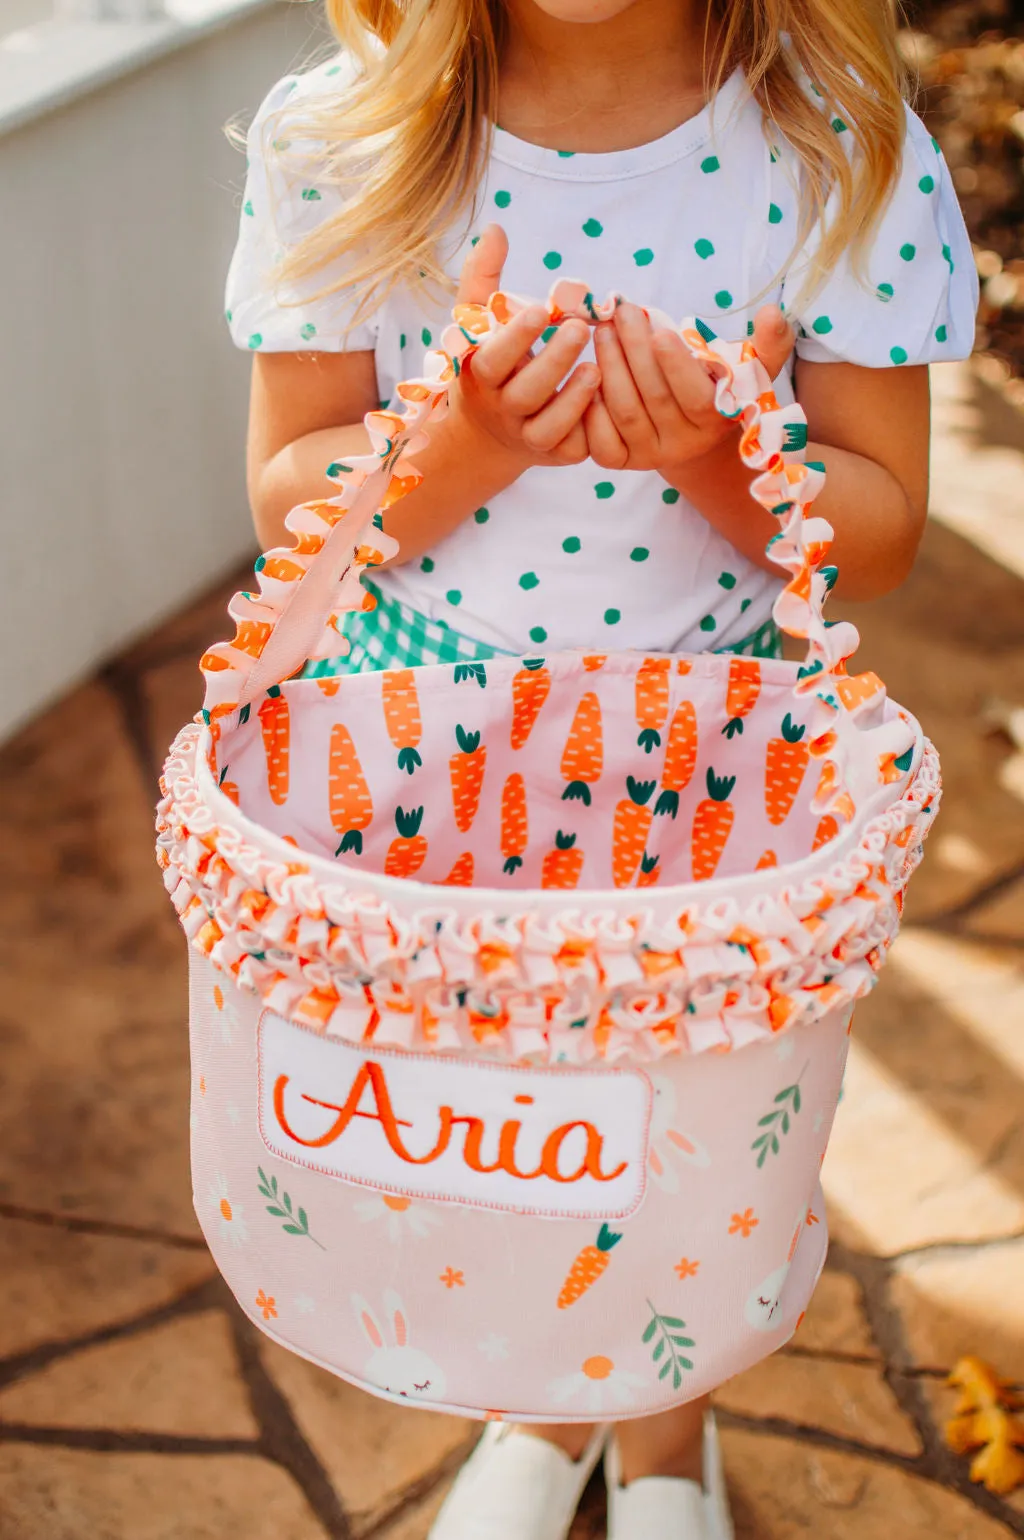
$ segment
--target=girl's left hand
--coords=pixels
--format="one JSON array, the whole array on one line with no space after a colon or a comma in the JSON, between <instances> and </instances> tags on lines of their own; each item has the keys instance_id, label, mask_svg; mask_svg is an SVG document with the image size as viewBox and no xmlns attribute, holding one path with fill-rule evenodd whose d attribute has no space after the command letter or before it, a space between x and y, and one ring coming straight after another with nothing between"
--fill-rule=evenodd
<instances>
[{"instance_id":1,"label":"girl's left hand","mask_svg":"<svg viewBox=\"0 0 1024 1540\"><path fill-rule=\"evenodd\" d=\"M735 426L714 408L714 381L692 356L678 333L654 329L640 306L623 303L611 321L598 324L595 333L595 350L601 376L600 390L583 417L590 456L598 464L609 469L656 470L670 483L676 469L712 450ZM752 341L772 380L781 371L793 347L794 333L779 308L770 304L757 313Z\"/></svg>"}]
</instances>

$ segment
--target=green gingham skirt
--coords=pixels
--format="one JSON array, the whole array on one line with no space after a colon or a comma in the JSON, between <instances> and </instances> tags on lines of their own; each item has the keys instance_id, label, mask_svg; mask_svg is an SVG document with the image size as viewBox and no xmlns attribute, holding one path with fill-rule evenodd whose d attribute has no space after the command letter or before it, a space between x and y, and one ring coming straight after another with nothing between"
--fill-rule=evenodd
<instances>
[{"instance_id":1,"label":"green gingham skirt","mask_svg":"<svg viewBox=\"0 0 1024 1540\"><path fill-rule=\"evenodd\" d=\"M377 601L373 611L349 612L342 619L339 629L351 645L346 655L321 659L303 669L303 677L320 677L439 663L470 663L515 654L462 635L442 622L431 620L400 601L384 594L376 585L363 578L365 588ZM725 654L777 658L782 656L782 635L775 623L770 619L739 643L713 650Z\"/></svg>"}]
</instances>

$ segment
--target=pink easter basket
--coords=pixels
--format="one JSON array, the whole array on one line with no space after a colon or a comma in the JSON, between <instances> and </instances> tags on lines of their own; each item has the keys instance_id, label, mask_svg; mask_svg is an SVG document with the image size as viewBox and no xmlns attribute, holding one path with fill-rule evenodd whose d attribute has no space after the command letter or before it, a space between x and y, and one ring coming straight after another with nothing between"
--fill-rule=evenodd
<instances>
[{"instance_id":1,"label":"pink easter basket","mask_svg":"<svg viewBox=\"0 0 1024 1540\"><path fill-rule=\"evenodd\" d=\"M565 1420L648 1414L701 1394L773 1351L794 1332L823 1263L827 1236L818 1176L839 1095L853 1004L871 988L898 926L904 891L938 803L935 749L874 676L847 673L857 631L822 619L831 528L811 510L825 471L805 461L806 423L799 405L780 407L753 348L684 324L683 339L716 379L717 408L733 419L755 499L779 519L771 554L789 576L774 611L781 628L808 643L804 665L720 655L562 654L326 678L295 677L306 661L343 652L336 620L369 600L359 575L395 552L379 512L419 481L412 460L468 353L523 302L498 294L484 307L459 307L423 377L398 386L400 409L367 416L374 453L334 469L337 494L288 515L294 543L258 563L258 591L232 600L236 637L205 654L206 707L169 751L158 818L158 860L191 946L192 1150L196 1209L214 1257L245 1312L280 1343L373 1392L472 1415ZM559 282L548 301L551 319L608 315L580 283Z\"/></svg>"}]
</instances>

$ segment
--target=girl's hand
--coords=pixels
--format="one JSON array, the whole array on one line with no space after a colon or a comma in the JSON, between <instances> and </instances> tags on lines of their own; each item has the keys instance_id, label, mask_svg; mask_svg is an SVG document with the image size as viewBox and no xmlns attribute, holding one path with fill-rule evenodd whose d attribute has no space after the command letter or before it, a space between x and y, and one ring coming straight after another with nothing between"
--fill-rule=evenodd
<instances>
[{"instance_id":1,"label":"girl's hand","mask_svg":"<svg viewBox=\"0 0 1024 1540\"><path fill-rule=\"evenodd\" d=\"M507 454L521 471L534 464L565 465L583 462L589 452L582 419L594 396L600 378L598 369L590 363L574 366L588 341L590 328L582 320L565 321L535 357L531 351L550 322L544 308L538 305L529 307L486 338L464 367L449 398L451 410L474 434ZM458 293L459 302L483 303L500 287L501 273L509 246L502 228L490 225L467 257Z\"/></svg>"},{"instance_id":2,"label":"girl's hand","mask_svg":"<svg viewBox=\"0 0 1024 1540\"><path fill-rule=\"evenodd\" d=\"M595 345L602 386L585 413L584 424L590 455L597 464L612 469L656 470L671 482L676 469L709 452L735 428L714 407L714 381L675 332L654 329L642 310L634 305L622 304L611 321L597 325ZM777 377L792 350L794 335L782 312L773 304L758 311L752 340L771 378Z\"/></svg>"}]
</instances>

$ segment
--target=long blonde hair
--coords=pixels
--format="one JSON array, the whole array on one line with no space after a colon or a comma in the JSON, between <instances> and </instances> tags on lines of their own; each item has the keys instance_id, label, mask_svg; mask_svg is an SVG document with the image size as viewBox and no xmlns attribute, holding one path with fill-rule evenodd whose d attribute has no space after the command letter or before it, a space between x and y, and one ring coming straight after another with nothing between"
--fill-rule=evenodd
<instances>
[{"instance_id":1,"label":"long blonde hair","mask_svg":"<svg viewBox=\"0 0 1024 1540\"><path fill-rule=\"evenodd\" d=\"M357 300L356 320L373 311L399 283L452 292L438 252L439 237L472 213L497 111L499 61L508 17L502 0L324 0L332 30L353 61L353 78L336 93L278 115L287 122L268 125L268 153L288 153L288 142L317 145L315 174L341 188L344 204L285 255L278 272L283 286L327 294L341 282L316 285L317 275L333 264ZM823 237L800 289L809 293L845 252L860 275L868 242L899 175L904 133L903 98L908 79L899 54L894 0L708 0L708 29L717 31L716 59L706 82L710 97L737 66L743 70L772 142L781 136L792 146L804 168L797 249L818 223ZM821 101L815 103L795 70L802 71ZM835 193L836 213L825 222L826 204ZM850 134L857 153L848 157L843 140Z\"/></svg>"}]
</instances>

